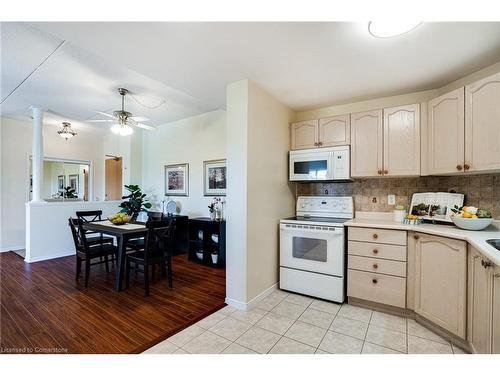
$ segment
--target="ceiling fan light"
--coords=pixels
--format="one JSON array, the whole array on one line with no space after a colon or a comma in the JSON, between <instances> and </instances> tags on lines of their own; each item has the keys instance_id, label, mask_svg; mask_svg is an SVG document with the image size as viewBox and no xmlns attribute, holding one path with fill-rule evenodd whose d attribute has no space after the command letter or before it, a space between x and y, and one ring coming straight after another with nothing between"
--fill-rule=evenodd
<instances>
[{"instance_id":1,"label":"ceiling fan light","mask_svg":"<svg viewBox=\"0 0 500 375\"><path fill-rule=\"evenodd\" d=\"M115 125L112 125L111 130L114 134L120 134L121 130L121 125L117 124L113 124Z\"/></svg>"},{"instance_id":2,"label":"ceiling fan light","mask_svg":"<svg viewBox=\"0 0 500 375\"><path fill-rule=\"evenodd\" d=\"M120 130L120 135L123 136L127 136L132 134L133 132L133 130L131 126L127 125L123 125Z\"/></svg>"},{"instance_id":3,"label":"ceiling fan light","mask_svg":"<svg viewBox=\"0 0 500 375\"><path fill-rule=\"evenodd\" d=\"M399 20L396 21L370 21L368 24L368 30L370 34L374 37L379 38L388 38L398 36L406 33L413 30L419 26L423 21Z\"/></svg>"}]
</instances>

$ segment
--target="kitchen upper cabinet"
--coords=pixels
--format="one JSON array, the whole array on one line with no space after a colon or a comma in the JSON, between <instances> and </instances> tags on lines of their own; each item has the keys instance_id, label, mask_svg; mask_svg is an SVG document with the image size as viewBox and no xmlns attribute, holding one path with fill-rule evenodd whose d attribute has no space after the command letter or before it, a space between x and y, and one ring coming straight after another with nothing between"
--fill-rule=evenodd
<instances>
[{"instance_id":1,"label":"kitchen upper cabinet","mask_svg":"<svg viewBox=\"0 0 500 375\"><path fill-rule=\"evenodd\" d=\"M493 353L500 353L500 268L495 266L491 261L484 257L475 249L470 246L468 258L468 278L469 282L468 289L468 340L474 353L480 353L484 354Z\"/></svg>"},{"instance_id":2,"label":"kitchen upper cabinet","mask_svg":"<svg viewBox=\"0 0 500 375\"><path fill-rule=\"evenodd\" d=\"M319 139L318 120L309 120L307 121L303 121L291 124L291 149L295 150L300 149L306 149L318 147L317 146Z\"/></svg>"},{"instance_id":3,"label":"kitchen upper cabinet","mask_svg":"<svg viewBox=\"0 0 500 375\"><path fill-rule=\"evenodd\" d=\"M319 147L325 147L345 145L350 144L350 115L341 115L332 117L320 119L319 122Z\"/></svg>"},{"instance_id":4,"label":"kitchen upper cabinet","mask_svg":"<svg viewBox=\"0 0 500 375\"><path fill-rule=\"evenodd\" d=\"M466 339L466 310L467 256L466 242L435 236L418 234L416 239L415 248L415 284L414 288L415 298L415 312L461 338Z\"/></svg>"},{"instance_id":5,"label":"kitchen upper cabinet","mask_svg":"<svg viewBox=\"0 0 500 375\"><path fill-rule=\"evenodd\" d=\"M367 177L381 175L383 164L383 121L382 110L376 110L372 111L351 114L351 177Z\"/></svg>"},{"instance_id":6,"label":"kitchen upper cabinet","mask_svg":"<svg viewBox=\"0 0 500 375\"><path fill-rule=\"evenodd\" d=\"M383 139L383 174L391 176L420 176L420 104L414 104L384 109Z\"/></svg>"},{"instance_id":7,"label":"kitchen upper cabinet","mask_svg":"<svg viewBox=\"0 0 500 375\"><path fill-rule=\"evenodd\" d=\"M429 101L428 108L428 174L445 174L463 171L464 161L464 89L463 87Z\"/></svg>"},{"instance_id":8,"label":"kitchen upper cabinet","mask_svg":"<svg viewBox=\"0 0 500 375\"><path fill-rule=\"evenodd\" d=\"M473 83L465 87L465 169L472 171L500 170L500 73Z\"/></svg>"}]
</instances>

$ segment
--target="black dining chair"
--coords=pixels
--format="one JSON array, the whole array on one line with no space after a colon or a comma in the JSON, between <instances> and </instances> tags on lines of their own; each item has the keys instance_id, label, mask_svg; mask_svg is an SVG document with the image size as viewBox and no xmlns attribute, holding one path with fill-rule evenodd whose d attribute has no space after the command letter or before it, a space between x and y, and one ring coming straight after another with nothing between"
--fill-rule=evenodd
<instances>
[{"instance_id":1,"label":"black dining chair","mask_svg":"<svg viewBox=\"0 0 500 375\"><path fill-rule=\"evenodd\" d=\"M160 265L163 274L167 273L169 289L173 286L172 276L172 267L173 235L175 228L173 221L158 220L151 220L146 223L148 230L145 239L145 246L143 250L139 250L126 254L125 265L125 269L126 287L129 288L131 264L133 262L137 272L139 264L143 266L145 289L145 295L150 296L149 279L149 265L152 269L152 277L154 281L155 265Z\"/></svg>"},{"instance_id":2,"label":"black dining chair","mask_svg":"<svg viewBox=\"0 0 500 375\"><path fill-rule=\"evenodd\" d=\"M97 243L90 245L86 234L86 230L82 228L83 220L81 219L70 218L68 220L75 246L76 252L76 280L78 280L81 272L81 266L82 262L85 262L85 286L87 289L90 270L91 266L102 264L104 263L106 268L106 272L109 272L108 256L114 257L117 253L117 247L109 243ZM95 262L91 261L99 257L102 260Z\"/></svg>"},{"instance_id":3,"label":"black dining chair","mask_svg":"<svg viewBox=\"0 0 500 375\"><path fill-rule=\"evenodd\" d=\"M140 250L145 248L145 239L144 237L140 237L138 238L130 239L127 243L127 247L134 250ZM163 213L161 212L148 211L147 214L148 218L146 222L164 220L165 217Z\"/></svg>"},{"instance_id":4,"label":"black dining chair","mask_svg":"<svg viewBox=\"0 0 500 375\"><path fill-rule=\"evenodd\" d=\"M87 237L87 241L90 246L97 244L101 244L102 245L108 243L113 244L113 237L106 236L101 233L98 234L92 231L87 231L86 233ZM82 222L89 222L102 221L102 210L94 210L92 211L76 211L76 215L78 219L82 220Z\"/></svg>"}]
</instances>

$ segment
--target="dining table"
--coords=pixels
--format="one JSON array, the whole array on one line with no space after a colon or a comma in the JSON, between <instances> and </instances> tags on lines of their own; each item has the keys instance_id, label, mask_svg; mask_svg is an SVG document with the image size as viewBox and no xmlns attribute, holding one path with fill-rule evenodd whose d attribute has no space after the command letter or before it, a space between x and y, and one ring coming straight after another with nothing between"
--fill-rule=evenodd
<instances>
[{"instance_id":1,"label":"dining table","mask_svg":"<svg viewBox=\"0 0 500 375\"><path fill-rule=\"evenodd\" d=\"M120 225L113 224L105 219L101 221L95 221L82 223L83 229L115 237L117 241L118 254L117 255L117 264L118 264L115 281L115 288L118 292L122 290L126 251L127 243L130 239L144 237L147 233L148 229L146 227L145 223L137 222L132 222Z\"/></svg>"}]
</instances>

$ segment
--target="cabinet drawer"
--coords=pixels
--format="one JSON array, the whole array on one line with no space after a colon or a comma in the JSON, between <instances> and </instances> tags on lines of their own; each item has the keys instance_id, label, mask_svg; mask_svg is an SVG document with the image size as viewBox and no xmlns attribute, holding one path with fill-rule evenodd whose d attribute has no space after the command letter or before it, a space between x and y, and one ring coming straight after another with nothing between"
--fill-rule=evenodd
<instances>
[{"instance_id":1,"label":"cabinet drawer","mask_svg":"<svg viewBox=\"0 0 500 375\"><path fill-rule=\"evenodd\" d=\"M407 255L407 251L406 246L381 244L365 242L351 241L351 239L348 243L348 254L369 257L378 258L401 261L406 261Z\"/></svg>"},{"instance_id":2,"label":"cabinet drawer","mask_svg":"<svg viewBox=\"0 0 500 375\"><path fill-rule=\"evenodd\" d=\"M361 241L387 244L402 245L406 246L406 231L391 230L372 228L364 228L350 227L348 230L348 236L349 240Z\"/></svg>"},{"instance_id":3,"label":"cabinet drawer","mask_svg":"<svg viewBox=\"0 0 500 375\"><path fill-rule=\"evenodd\" d=\"M402 277L406 277L406 262L389 260L366 257L357 256L353 255L349 255L348 260L348 268L355 270L365 271L382 274L397 276Z\"/></svg>"},{"instance_id":4,"label":"cabinet drawer","mask_svg":"<svg viewBox=\"0 0 500 375\"><path fill-rule=\"evenodd\" d=\"M406 279L404 278L354 270L348 270L347 292L348 296L383 304L404 308L406 307Z\"/></svg>"}]
</instances>

